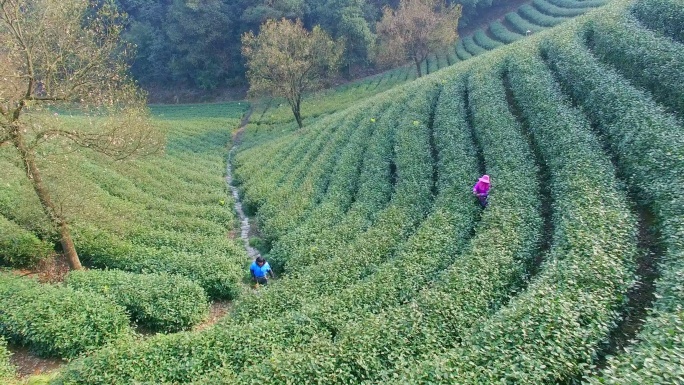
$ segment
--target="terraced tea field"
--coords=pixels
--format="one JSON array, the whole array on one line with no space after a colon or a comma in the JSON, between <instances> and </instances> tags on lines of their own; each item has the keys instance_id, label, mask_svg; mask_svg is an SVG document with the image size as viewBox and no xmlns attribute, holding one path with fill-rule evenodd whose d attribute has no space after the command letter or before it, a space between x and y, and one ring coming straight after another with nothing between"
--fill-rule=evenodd
<instances>
[{"instance_id":1,"label":"terraced tea field","mask_svg":"<svg viewBox=\"0 0 684 385\"><path fill-rule=\"evenodd\" d=\"M257 108L232 161L234 180L249 214L253 217L279 278L260 290L240 290L239 276L247 257L235 244L219 236L235 220L220 186L230 132L225 118L166 119L171 129L167 154L113 174L85 155L73 177L86 178L104 196L93 202L106 202L141 225L118 228L114 215L110 224L77 225L90 264L140 272L152 270L166 273L176 260L204 266L201 274L181 273L216 298L236 297L229 314L211 328L134 339L112 336L115 342L70 362L51 383L56 384L458 384L684 384L684 130L684 8L679 0L616 0L610 1L536 0L489 29L472 35L472 43L497 49L458 61L451 59L431 61L452 66L408 83L398 70L357 85L371 91L387 87L385 92L343 91L319 102L346 101L311 113L303 130L290 120ZM509 36L505 45L489 42L520 20L540 26L560 25L522 39ZM484 172L493 178L488 207L481 209L470 189ZM33 212L0 200L3 216L16 223ZM182 250L155 264L149 250ZM2 187L0 197L19 197L20 182ZM142 258L128 259L120 250L133 250ZM232 266L221 269L211 256ZM233 277L213 279L221 271Z\"/></svg>"}]
</instances>

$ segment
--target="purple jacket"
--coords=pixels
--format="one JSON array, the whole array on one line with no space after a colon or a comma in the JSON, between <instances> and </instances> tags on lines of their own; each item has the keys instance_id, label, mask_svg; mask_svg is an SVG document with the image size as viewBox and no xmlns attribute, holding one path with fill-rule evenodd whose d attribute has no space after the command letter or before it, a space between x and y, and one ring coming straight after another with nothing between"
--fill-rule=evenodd
<instances>
[{"instance_id":1,"label":"purple jacket","mask_svg":"<svg viewBox=\"0 0 684 385\"><path fill-rule=\"evenodd\" d=\"M479 181L474 185L473 189L473 193L476 194L488 194L488 192L490 188L490 184Z\"/></svg>"}]
</instances>

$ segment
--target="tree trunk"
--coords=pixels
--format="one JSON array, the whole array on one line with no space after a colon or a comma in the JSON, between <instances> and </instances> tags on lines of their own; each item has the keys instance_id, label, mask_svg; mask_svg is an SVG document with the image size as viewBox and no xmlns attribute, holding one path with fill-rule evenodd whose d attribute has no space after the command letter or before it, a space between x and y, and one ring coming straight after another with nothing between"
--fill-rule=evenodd
<instances>
[{"instance_id":1,"label":"tree trunk","mask_svg":"<svg viewBox=\"0 0 684 385\"><path fill-rule=\"evenodd\" d=\"M45 213L59 231L60 235L60 241L65 255L72 270L81 270L82 266L72 239L70 235L68 224L63 216L56 208L47 189L43 183L40 172L35 161L35 155L32 149L27 146L19 127L15 126L12 132L12 139L13 143L19 152L22 160L25 166L26 175L31 182Z\"/></svg>"},{"instance_id":2,"label":"tree trunk","mask_svg":"<svg viewBox=\"0 0 684 385\"><path fill-rule=\"evenodd\" d=\"M302 117L301 116L300 101L296 101L290 106L292 107L292 111L294 115L299 128L303 127Z\"/></svg>"},{"instance_id":3,"label":"tree trunk","mask_svg":"<svg viewBox=\"0 0 684 385\"><path fill-rule=\"evenodd\" d=\"M418 78L422 77L421 65L421 61L417 58L414 58L414 62L416 66Z\"/></svg>"}]
</instances>

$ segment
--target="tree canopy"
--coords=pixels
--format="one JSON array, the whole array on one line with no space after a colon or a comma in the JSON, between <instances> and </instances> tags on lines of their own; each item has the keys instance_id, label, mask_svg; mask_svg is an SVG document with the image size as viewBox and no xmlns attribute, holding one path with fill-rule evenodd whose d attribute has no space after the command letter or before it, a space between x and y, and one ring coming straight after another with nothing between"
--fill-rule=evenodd
<instances>
[{"instance_id":1,"label":"tree canopy","mask_svg":"<svg viewBox=\"0 0 684 385\"><path fill-rule=\"evenodd\" d=\"M160 86L179 86L183 88L210 90L238 84L246 79L244 58L240 55L242 34L249 31L258 33L260 26L268 20L301 19L304 27L310 30L317 24L334 39L344 41L346 46L342 65L351 77L355 71L373 66L372 59L376 37L376 22L381 19L383 7L398 8L399 0L154 0L114 0L123 12L129 15L130 22L123 34L124 38L137 46L131 70L134 77L144 86L156 89ZM464 8L464 14L489 6L498 0L469 0L469 7Z\"/></svg>"},{"instance_id":2,"label":"tree canopy","mask_svg":"<svg viewBox=\"0 0 684 385\"><path fill-rule=\"evenodd\" d=\"M385 6L382 18L377 25L377 31L380 41L377 61L385 65L400 65L410 60L414 62L419 77L422 76L421 63L427 58L429 54L446 48L454 44L458 37L457 28L459 19L461 15L461 6L453 4L449 5L443 0L401 0L397 10Z\"/></svg>"},{"instance_id":3,"label":"tree canopy","mask_svg":"<svg viewBox=\"0 0 684 385\"><path fill-rule=\"evenodd\" d=\"M292 21L284 18L279 21L269 20L262 25L259 34L256 35L252 32L245 33L242 38L243 44L242 52L247 61L247 75L250 85L250 91L253 95L262 93L285 98L289 104L299 126L302 127L301 108L301 101L304 93L318 89L324 85L324 81L336 72L344 49L343 45L332 40L320 26L316 26L310 31L306 30L300 20Z\"/></svg>"},{"instance_id":4,"label":"tree canopy","mask_svg":"<svg viewBox=\"0 0 684 385\"><path fill-rule=\"evenodd\" d=\"M45 213L58 233L63 250L72 268L80 269L80 262L69 233L68 220L53 199L48 184L43 180L38 158L60 146L45 146L46 142L73 148L85 148L105 154L115 159L122 159L135 155L156 152L162 144L162 135L147 119L146 98L127 73L127 60L131 49L119 41L124 17L110 1L98 5L88 0L0 0L0 86L0 143L13 145ZM88 124L74 125L64 124L57 110L68 110L90 118Z\"/></svg>"}]
</instances>

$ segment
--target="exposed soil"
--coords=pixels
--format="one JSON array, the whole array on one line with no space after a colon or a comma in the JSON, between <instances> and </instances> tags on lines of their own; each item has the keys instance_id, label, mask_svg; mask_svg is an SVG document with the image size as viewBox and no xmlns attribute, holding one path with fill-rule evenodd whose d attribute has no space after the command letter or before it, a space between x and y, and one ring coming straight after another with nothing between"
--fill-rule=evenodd
<instances>
[{"instance_id":1,"label":"exposed soil","mask_svg":"<svg viewBox=\"0 0 684 385\"><path fill-rule=\"evenodd\" d=\"M192 330L195 331L200 331L206 329L215 324L229 312L232 307L233 303L232 301L214 301L211 305L210 314L207 320L202 323L195 326Z\"/></svg>"},{"instance_id":2,"label":"exposed soil","mask_svg":"<svg viewBox=\"0 0 684 385\"><path fill-rule=\"evenodd\" d=\"M31 353L28 348L10 345L8 347L12 355L10 359L11 364L17 367L17 372L20 378L41 374L46 374L56 370L67 362L58 358L40 358Z\"/></svg>"}]
</instances>

